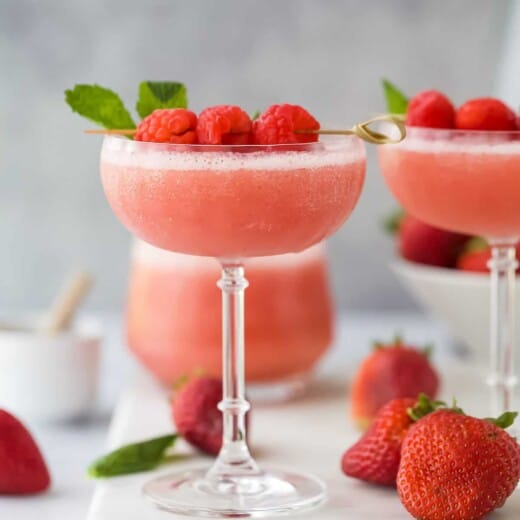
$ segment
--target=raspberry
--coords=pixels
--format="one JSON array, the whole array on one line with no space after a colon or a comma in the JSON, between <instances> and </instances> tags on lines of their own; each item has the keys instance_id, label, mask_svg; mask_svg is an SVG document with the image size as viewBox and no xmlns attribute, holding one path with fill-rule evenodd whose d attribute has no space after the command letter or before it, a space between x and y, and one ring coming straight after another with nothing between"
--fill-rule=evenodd
<instances>
[{"instance_id":1,"label":"raspberry","mask_svg":"<svg viewBox=\"0 0 520 520\"><path fill-rule=\"evenodd\" d=\"M219 105L204 109L199 116L197 127L197 135L199 144L205 144L218 145L222 144L226 145L247 144L251 144L251 131L252 125L251 120L248 114L238 106L226 105Z\"/></svg>"},{"instance_id":2,"label":"raspberry","mask_svg":"<svg viewBox=\"0 0 520 520\"><path fill-rule=\"evenodd\" d=\"M318 140L318 134L314 133L304 133L312 131L319 130L320 125L316 119L308 112L303 108L297 105L281 104L268 107L253 124L253 136L255 144L282 144L314 142Z\"/></svg>"},{"instance_id":3,"label":"raspberry","mask_svg":"<svg viewBox=\"0 0 520 520\"><path fill-rule=\"evenodd\" d=\"M138 126L135 136L135 140L140 141L163 143L190 144L196 143L196 135L195 130L197 122L197 117L192 111L185 109L177 108L175 109L158 109L154 111L142 120Z\"/></svg>"},{"instance_id":4,"label":"raspberry","mask_svg":"<svg viewBox=\"0 0 520 520\"><path fill-rule=\"evenodd\" d=\"M511 131L517 129L517 116L509 107L499 100L487 97L489 98L478 98L470 100L465 103L457 110L456 117L456 128L466 130Z\"/></svg>"},{"instance_id":5,"label":"raspberry","mask_svg":"<svg viewBox=\"0 0 520 520\"><path fill-rule=\"evenodd\" d=\"M408 126L413 126L435 128L454 128L455 124L455 108L449 99L443 94L434 90L420 92L412 98L409 103L405 121Z\"/></svg>"}]
</instances>

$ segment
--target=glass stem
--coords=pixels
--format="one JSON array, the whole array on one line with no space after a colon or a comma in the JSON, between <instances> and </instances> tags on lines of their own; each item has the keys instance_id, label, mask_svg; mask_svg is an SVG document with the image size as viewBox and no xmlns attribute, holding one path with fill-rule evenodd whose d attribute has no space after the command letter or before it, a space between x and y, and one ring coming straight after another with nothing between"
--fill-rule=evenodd
<instances>
[{"instance_id":1,"label":"glass stem","mask_svg":"<svg viewBox=\"0 0 520 520\"><path fill-rule=\"evenodd\" d=\"M222 478L236 476L240 474L256 474L260 471L251 456L247 445L246 420L246 413L251 408L245 397L244 321L244 293L249 284L244 275L244 267L239 263L222 263L222 275L217 284L222 292L222 356L223 400L218 404L223 416L223 445L217 459L208 476Z\"/></svg>"},{"instance_id":2,"label":"glass stem","mask_svg":"<svg viewBox=\"0 0 520 520\"><path fill-rule=\"evenodd\" d=\"M515 348L515 274L517 265L515 243L492 243L492 256L488 263L491 275L490 361L491 371L488 378L488 383L491 388L492 414L499 415L508 410L512 410L514 390L517 383L514 358Z\"/></svg>"}]
</instances>

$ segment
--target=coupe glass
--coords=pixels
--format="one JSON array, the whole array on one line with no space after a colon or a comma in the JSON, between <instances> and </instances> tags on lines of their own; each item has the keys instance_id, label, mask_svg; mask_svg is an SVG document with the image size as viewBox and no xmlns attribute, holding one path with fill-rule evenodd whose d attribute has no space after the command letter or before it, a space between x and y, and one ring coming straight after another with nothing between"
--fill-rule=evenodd
<instances>
[{"instance_id":1,"label":"coupe glass","mask_svg":"<svg viewBox=\"0 0 520 520\"><path fill-rule=\"evenodd\" d=\"M176 145L138 142L108 135L104 141L101 157L101 176L106 196L117 217L133 233L156 247L187 254L216 257L222 265L222 275L217 284L222 292L223 401L218 405L223 414L223 443L221 451L211 468L181 472L149 482L144 489L146 496L161 508L183 514L229 517L268 516L307 508L321 503L326 497L324 483L310 475L260 468L250 454L247 443L245 415L249 408L244 391L244 292L248 284L244 274L243 259L301 251L321 241L338 229L354 209L362 189L365 173L365 144L356 136L328 136L318 143L268 146L240 146Z\"/></svg>"},{"instance_id":2,"label":"coupe glass","mask_svg":"<svg viewBox=\"0 0 520 520\"><path fill-rule=\"evenodd\" d=\"M515 374L515 346L514 323L516 253L515 245L520 237L520 131L498 132L424 129L426 128L407 128L407 139L398 145L381 147L379 151L380 166L387 183L394 195L409 213L432 225L448 230L486 237L492 248L492 257L488 264L491 274L491 308L490 367L487 382L491 389L491 408L495 415L511 409L517 378Z\"/></svg>"}]
</instances>

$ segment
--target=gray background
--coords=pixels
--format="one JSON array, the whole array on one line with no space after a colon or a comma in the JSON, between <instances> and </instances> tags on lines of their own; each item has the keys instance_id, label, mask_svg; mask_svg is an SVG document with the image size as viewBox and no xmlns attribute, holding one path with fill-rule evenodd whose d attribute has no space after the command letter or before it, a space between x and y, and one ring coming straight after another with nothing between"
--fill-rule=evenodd
<instances>
[{"instance_id":1,"label":"gray background","mask_svg":"<svg viewBox=\"0 0 520 520\"><path fill-rule=\"evenodd\" d=\"M75 0L60 1L0 0L0 208L0 307L40 306L51 300L65 273L81 265L93 271L99 281L89 304L96 308L117 308L123 300L127 265L129 236L112 215L104 199L98 177L99 138L85 136L80 132L89 125L71 113L63 101L63 90L79 82L98 82L121 93L129 106L134 104L137 84L144 79L175 79L187 83L192 109L223 103L239 104L251 111L281 101L304 104L321 120L349 124L384 109L379 82L382 75L392 79L410 93L432 87L443 89L456 101L493 92L511 2L506 1L466 0L419 1L415 0L222 0L218 1L200 0ZM364 194L354 216L330 242L334 284L340 304L358 308L400 308L413 305L386 267L393 254L393 243L381 232L381 219L396 206L383 183L372 150Z\"/></svg>"}]
</instances>

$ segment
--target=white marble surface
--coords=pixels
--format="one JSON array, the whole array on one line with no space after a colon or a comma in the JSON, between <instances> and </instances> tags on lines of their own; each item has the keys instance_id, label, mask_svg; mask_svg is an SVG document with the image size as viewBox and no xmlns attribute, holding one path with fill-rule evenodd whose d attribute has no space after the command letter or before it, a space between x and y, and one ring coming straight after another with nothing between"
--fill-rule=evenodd
<instances>
[{"instance_id":1,"label":"white marble surface","mask_svg":"<svg viewBox=\"0 0 520 520\"><path fill-rule=\"evenodd\" d=\"M307 398L290 405L267 408L257 407L251 435L261 461L275 460L278 465L315 471L328 480L332 500L329 509L322 509L328 516L305 516L325 519L344 518L346 512L363 514L347 518L383 518L369 515L375 497L374 490L343 478L337 469L339 452L355 438L346 421L346 384L350 370L369 348L372 340L389 337L397 331L403 332L408 339L421 343L434 341L438 347L439 362L447 371L453 363L447 355L449 341L442 327L419 315L351 313L341 320L336 345L320 368L321 380ZM90 508L89 520L157 520L169 517L152 509L139 496L140 485L149 475L117 479L97 488L95 501L91 503L96 484L84 478L85 469L90 461L111 445L156 433L169 427L164 400L146 380L125 394L123 403L113 424L111 439L107 440L109 412L123 389L132 380L133 364L123 350L118 332L118 321L111 319L108 323L109 336L105 346L102 393L100 412L95 419L87 423L52 427L32 426L51 466L54 483L52 492L44 496L27 499L0 499L0 518L23 520L85 519ZM312 424L313 435L305 435L305 442L291 451L292 439L287 434L293 421L306 421L318 401L322 420ZM461 370L452 368L451 384L444 389L447 397L456 392L464 404L471 382ZM392 493L378 492L376 496L388 514L385 519L407 518ZM517 500L498 516L501 520L518 518L520 507ZM269 424L280 424L280 435L270 431ZM308 460L315 452L320 454L320 465ZM143 408L145 401L137 396L150 395L152 400ZM129 417L136 428L127 428ZM196 456L194 462L209 462ZM145 417L143 410L150 410Z\"/></svg>"},{"instance_id":2,"label":"white marble surface","mask_svg":"<svg viewBox=\"0 0 520 520\"><path fill-rule=\"evenodd\" d=\"M339 461L345 448L353 443L359 434L354 430L345 416L347 409L345 376L337 371L316 381L309 396L294 402L268 407L255 407L252 417L252 432L250 442L258 462L265 467L277 467L316 474L327 483L328 499L324 505L314 510L291 516L296 519L322 520L407 520L411 517L404 509L394 490L371 486L347 478L340 472ZM209 465L212 459L195 454L185 445L177 446L178 453L187 453L188 457L154 472L101 482L97 485L88 520L154 520L181 519L185 517L155 509L141 494L142 485L152 478L170 473ZM165 391L147 376L138 378L127 391L119 405L110 430L109 442L112 447L169 432L171 428L169 409ZM472 393L467 390L477 385L480 380L477 372L460 363L454 363L446 370L445 398L457 390L461 403L471 402L472 408L481 414L485 414L485 399L479 399L483 392ZM520 493L515 493L500 512L500 518L510 520L517 519L520 514Z\"/></svg>"},{"instance_id":3,"label":"white marble surface","mask_svg":"<svg viewBox=\"0 0 520 520\"><path fill-rule=\"evenodd\" d=\"M441 330L424 321L404 318L394 321L386 316L352 316L341 333L338 347L324 365L307 396L295 401L274 406L255 406L252 414L250 442L259 463L265 467L278 467L316 474L326 482L329 498L324 506L292 517L313 520L406 520L411 517L404 509L394 491L365 485L343 476L339 468L339 460L345 448L353 443L359 434L347 419L348 407L347 394L348 374L353 364L348 362L361 355L372 339L391 335L399 325L407 336L420 342L432 339L441 346L438 362L443 364L443 397L447 399L456 394L461 404L479 415L487 414L486 390L481 384L482 376L475 367L445 356L441 349L446 343ZM97 485L88 520L164 520L184 517L157 510L142 497L141 488L150 478L210 464L212 459L195 454L184 444L177 449L190 455L186 458L154 472L101 482ZM147 376L140 375L129 387L119 404L110 429L109 442L110 447L168 433L172 428L167 393ZM520 514L520 493L514 495L500 513L500 518L510 520L517 519Z\"/></svg>"}]
</instances>

